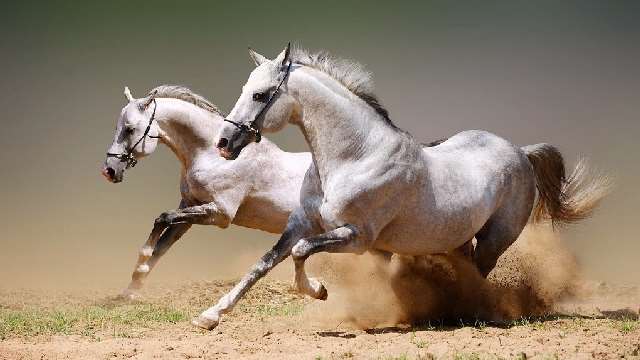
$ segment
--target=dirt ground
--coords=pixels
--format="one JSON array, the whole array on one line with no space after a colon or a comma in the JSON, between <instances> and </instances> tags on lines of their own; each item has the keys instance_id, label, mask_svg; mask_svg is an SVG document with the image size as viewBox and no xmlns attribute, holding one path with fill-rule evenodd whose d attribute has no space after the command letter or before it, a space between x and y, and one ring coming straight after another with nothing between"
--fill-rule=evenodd
<instances>
[{"instance_id":1,"label":"dirt ground","mask_svg":"<svg viewBox=\"0 0 640 360\"><path fill-rule=\"evenodd\" d=\"M235 281L200 282L164 287L152 284L144 290L142 300L132 302L117 298L118 289L106 289L95 292L57 293L32 291L0 290L0 359L170 359L191 358L214 359L434 359L507 359L640 358L640 288L583 280L573 258L555 237L543 232L528 230L505 254L488 279L484 279L463 259L436 256L420 259L393 258L390 263L373 256L336 256L317 259L310 264L310 273L320 274L330 294L327 301L312 300L296 294L289 282L266 279L258 283L232 312L223 317L221 324L211 332L195 329L189 323L191 318L210 305L231 288Z\"/></svg>"},{"instance_id":2,"label":"dirt ground","mask_svg":"<svg viewBox=\"0 0 640 360\"><path fill-rule=\"evenodd\" d=\"M102 325L82 316L60 329L52 325L41 324L40 328L16 327L13 333L4 333L0 346L0 359L109 359L118 358L151 359L199 358L209 359L266 358L289 359L419 359L442 358L464 359L503 358L560 358L640 358L640 324L633 310L590 308L592 315L569 315L558 313L541 317L521 318L505 324L482 323L444 323L438 322L360 329L352 324L339 323L329 326L325 319L319 318L313 301L299 297L288 284L268 280L252 290L245 302L225 318L219 327L209 333L190 327L188 320L209 299L214 299L230 288L231 282L197 283L175 289L155 289L148 291L147 299L137 305L152 304L169 307L185 313L173 321L158 319L137 323L105 315ZM2 293L3 311L25 309L37 305L39 309L68 307L75 308L98 307L113 312L131 305L111 297L63 297L51 298L31 292L25 303L25 293ZM610 286L599 284L595 297L612 291ZM615 292L637 293L638 289L615 289ZM576 304L573 309L585 312L587 304Z\"/></svg>"}]
</instances>

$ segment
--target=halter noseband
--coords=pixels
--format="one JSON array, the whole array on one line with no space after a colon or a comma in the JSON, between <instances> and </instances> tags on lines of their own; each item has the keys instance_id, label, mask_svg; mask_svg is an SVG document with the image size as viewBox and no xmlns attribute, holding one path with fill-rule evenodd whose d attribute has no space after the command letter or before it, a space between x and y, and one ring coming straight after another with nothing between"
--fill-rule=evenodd
<instances>
[{"instance_id":1,"label":"halter noseband","mask_svg":"<svg viewBox=\"0 0 640 360\"><path fill-rule=\"evenodd\" d=\"M242 133L249 133L253 134L255 138L255 142L261 142L261 133L260 129L256 125L257 121L262 117L275 100L282 86L287 79L290 73L292 65L292 61L289 59L289 63L286 69L285 75L260 111L256 116L248 125L236 122L225 118L223 121L228 122L234 125Z\"/></svg>"},{"instance_id":2,"label":"halter noseband","mask_svg":"<svg viewBox=\"0 0 640 360\"><path fill-rule=\"evenodd\" d=\"M159 136L154 136L148 135L155 117L157 107L157 103L154 97L153 99L154 107L152 114L150 118L147 126L143 134L137 141L133 146L127 149L125 153L112 153L106 152L107 158L114 157L118 159L122 162L126 162L126 168L133 168L137 163L137 161L133 155L135 148L148 136L151 138L159 138Z\"/></svg>"}]
</instances>

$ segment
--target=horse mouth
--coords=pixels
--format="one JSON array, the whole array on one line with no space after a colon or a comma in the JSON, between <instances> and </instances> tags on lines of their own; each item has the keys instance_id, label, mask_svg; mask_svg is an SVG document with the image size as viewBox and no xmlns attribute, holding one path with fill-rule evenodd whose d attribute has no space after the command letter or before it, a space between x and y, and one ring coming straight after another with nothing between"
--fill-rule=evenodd
<instances>
[{"instance_id":1,"label":"horse mouth","mask_svg":"<svg viewBox=\"0 0 640 360\"><path fill-rule=\"evenodd\" d=\"M110 182L110 183L114 183L114 184L122 182L122 179L118 179L110 178L105 176L106 180Z\"/></svg>"},{"instance_id":2,"label":"horse mouth","mask_svg":"<svg viewBox=\"0 0 640 360\"><path fill-rule=\"evenodd\" d=\"M115 171L108 168L104 168L101 173L104 178L111 183L118 183L122 181L122 177L119 178L115 176Z\"/></svg>"},{"instance_id":3,"label":"horse mouth","mask_svg":"<svg viewBox=\"0 0 640 360\"><path fill-rule=\"evenodd\" d=\"M220 156L228 160L233 160L237 158L239 151L231 151L226 148L218 148Z\"/></svg>"}]
</instances>

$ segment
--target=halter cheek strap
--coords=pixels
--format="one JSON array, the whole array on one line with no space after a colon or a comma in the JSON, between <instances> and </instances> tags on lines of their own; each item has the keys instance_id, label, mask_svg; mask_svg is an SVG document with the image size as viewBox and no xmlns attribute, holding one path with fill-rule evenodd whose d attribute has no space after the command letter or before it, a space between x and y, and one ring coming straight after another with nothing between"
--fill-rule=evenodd
<instances>
[{"instance_id":1,"label":"halter cheek strap","mask_svg":"<svg viewBox=\"0 0 640 360\"><path fill-rule=\"evenodd\" d=\"M136 166L137 161L133 155L135 149L147 136L151 138L159 138L159 136L154 136L148 135L151 128L152 124L155 119L157 104L155 98L153 98L154 108L152 114L150 118L147 126L142 136L138 139L134 145L127 149L125 153L106 153L107 157L113 157L118 159L122 162L126 162L126 169L131 168Z\"/></svg>"},{"instance_id":2,"label":"halter cheek strap","mask_svg":"<svg viewBox=\"0 0 640 360\"><path fill-rule=\"evenodd\" d=\"M250 133L254 135L255 142L261 142L261 131L256 125L258 121L263 117L266 112L270 107L275 100L281 88L284 83L288 78L291 70L292 65L292 61L290 59L284 76L276 88L260 111L253 120L248 125L236 122L225 118L224 121L233 124L242 133Z\"/></svg>"}]
</instances>

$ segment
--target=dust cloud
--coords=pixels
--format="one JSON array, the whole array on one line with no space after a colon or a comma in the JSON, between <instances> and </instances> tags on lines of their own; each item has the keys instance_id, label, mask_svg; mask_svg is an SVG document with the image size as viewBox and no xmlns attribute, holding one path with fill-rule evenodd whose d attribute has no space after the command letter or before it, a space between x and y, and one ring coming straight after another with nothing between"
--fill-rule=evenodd
<instances>
[{"instance_id":1,"label":"dust cloud","mask_svg":"<svg viewBox=\"0 0 640 360\"><path fill-rule=\"evenodd\" d=\"M524 317L545 315L554 311L556 304L576 296L581 288L581 281L576 260L563 244L558 234L543 225L529 225L513 245L501 256L496 267L486 279L481 276L472 263L462 257L438 255L417 258L394 256L390 262L373 255L320 255L309 265L312 272L321 275L330 294L327 302L315 302L308 308L307 315L311 320L332 326L351 325L362 328L421 323L427 321L441 321L458 323L462 320L466 323L477 321L501 323Z\"/></svg>"}]
</instances>

